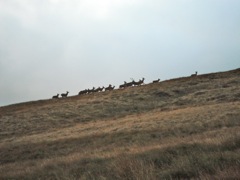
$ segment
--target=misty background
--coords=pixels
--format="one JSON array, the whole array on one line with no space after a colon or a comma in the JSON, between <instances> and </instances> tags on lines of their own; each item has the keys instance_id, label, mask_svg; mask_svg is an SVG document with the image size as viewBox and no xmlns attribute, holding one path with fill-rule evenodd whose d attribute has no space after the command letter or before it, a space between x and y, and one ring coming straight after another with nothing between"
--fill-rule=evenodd
<instances>
[{"instance_id":1,"label":"misty background","mask_svg":"<svg viewBox=\"0 0 240 180\"><path fill-rule=\"evenodd\" d=\"M138 80L145 76L145 84L159 78L163 80L190 75L197 71L201 74L235 69L240 67L240 1L236 0L40 0L0 0L0 106L26 101L48 99L57 94L69 91L69 95L76 95L81 90L94 87L112 85L118 86L131 78Z\"/></svg>"}]
</instances>

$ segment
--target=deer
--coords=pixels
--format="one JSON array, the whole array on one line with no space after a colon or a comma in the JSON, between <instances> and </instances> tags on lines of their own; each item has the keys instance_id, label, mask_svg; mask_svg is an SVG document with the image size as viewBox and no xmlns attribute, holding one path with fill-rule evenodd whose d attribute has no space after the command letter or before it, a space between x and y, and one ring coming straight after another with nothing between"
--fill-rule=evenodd
<instances>
[{"instance_id":1,"label":"deer","mask_svg":"<svg viewBox=\"0 0 240 180\"><path fill-rule=\"evenodd\" d=\"M196 70L195 74L192 74L191 77L193 77L197 76L197 72L198 73Z\"/></svg>"},{"instance_id":2,"label":"deer","mask_svg":"<svg viewBox=\"0 0 240 180\"><path fill-rule=\"evenodd\" d=\"M101 89L100 87L99 90L101 93L105 88L103 85Z\"/></svg>"},{"instance_id":3,"label":"deer","mask_svg":"<svg viewBox=\"0 0 240 180\"><path fill-rule=\"evenodd\" d=\"M142 78L142 81L141 79L137 82L136 83L133 79L133 84L134 86L138 86L144 83L145 78Z\"/></svg>"},{"instance_id":4,"label":"deer","mask_svg":"<svg viewBox=\"0 0 240 180\"><path fill-rule=\"evenodd\" d=\"M127 87L126 86L125 82L124 84L119 85L119 89Z\"/></svg>"},{"instance_id":5,"label":"deer","mask_svg":"<svg viewBox=\"0 0 240 180\"><path fill-rule=\"evenodd\" d=\"M109 91L114 90L115 86L112 86L112 88L111 86L109 90L111 90Z\"/></svg>"},{"instance_id":6,"label":"deer","mask_svg":"<svg viewBox=\"0 0 240 180\"><path fill-rule=\"evenodd\" d=\"M62 98L66 98L67 97L69 92L67 91L68 92L64 93L61 94Z\"/></svg>"},{"instance_id":7,"label":"deer","mask_svg":"<svg viewBox=\"0 0 240 180\"><path fill-rule=\"evenodd\" d=\"M92 93L98 92L98 88L95 89L91 91L94 92Z\"/></svg>"},{"instance_id":8,"label":"deer","mask_svg":"<svg viewBox=\"0 0 240 180\"><path fill-rule=\"evenodd\" d=\"M53 95L52 99L56 99L59 98L59 94L58 94L54 96Z\"/></svg>"},{"instance_id":9,"label":"deer","mask_svg":"<svg viewBox=\"0 0 240 180\"><path fill-rule=\"evenodd\" d=\"M101 87L98 87L95 91L95 92L99 92L103 91L104 87L103 85L101 89Z\"/></svg>"},{"instance_id":10,"label":"deer","mask_svg":"<svg viewBox=\"0 0 240 180\"><path fill-rule=\"evenodd\" d=\"M116 86L112 86L110 83L109 86L105 88L105 91L110 91L114 89L115 87Z\"/></svg>"},{"instance_id":11,"label":"deer","mask_svg":"<svg viewBox=\"0 0 240 180\"><path fill-rule=\"evenodd\" d=\"M77 94L79 95L86 94L88 93L88 90L86 89L81 91Z\"/></svg>"},{"instance_id":12,"label":"deer","mask_svg":"<svg viewBox=\"0 0 240 180\"><path fill-rule=\"evenodd\" d=\"M158 79L153 81L152 83L158 83L160 81L159 77Z\"/></svg>"},{"instance_id":13,"label":"deer","mask_svg":"<svg viewBox=\"0 0 240 180\"><path fill-rule=\"evenodd\" d=\"M91 88L93 89L88 89L88 93L92 93L95 92L95 87Z\"/></svg>"},{"instance_id":14,"label":"deer","mask_svg":"<svg viewBox=\"0 0 240 180\"><path fill-rule=\"evenodd\" d=\"M87 89L86 90L86 94L89 94L91 90L89 88Z\"/></svg>"},{"instance_id":15,"label":"deer","mask_svg":"<svg viewBox=\"0 0 240 180\"><path fill-rule=\"evenodd\" d=\"M132 82L128 82L128 83L125 81L124 80L125 87L129 87L133 85L134 81L133 79Z\"/></svg>"}]
</instances>

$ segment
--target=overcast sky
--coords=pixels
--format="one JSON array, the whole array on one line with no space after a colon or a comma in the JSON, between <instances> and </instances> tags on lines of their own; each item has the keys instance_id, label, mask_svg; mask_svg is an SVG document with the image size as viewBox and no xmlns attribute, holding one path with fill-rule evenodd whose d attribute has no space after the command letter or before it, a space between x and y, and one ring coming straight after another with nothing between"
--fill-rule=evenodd
<instances>
[{"instance_id":1,"label":"overcast sky","mask_svg":"<svg viewBox=\"0 0 240 180\"><path fill-rule=\"evenodd\" d=\"M0 106L33 100L47 99L58 93L62 93L68 90L71 95L76 95L80 90L93 87L106 86L110 83L117 86L125 81L130 81L130 78L138 79L145 77L147 83L159 78L163 80L190 75L196 71L201 74L235 69L240 67L240 0L235 0L0 0Z\"/></svg>"}]
</instances>

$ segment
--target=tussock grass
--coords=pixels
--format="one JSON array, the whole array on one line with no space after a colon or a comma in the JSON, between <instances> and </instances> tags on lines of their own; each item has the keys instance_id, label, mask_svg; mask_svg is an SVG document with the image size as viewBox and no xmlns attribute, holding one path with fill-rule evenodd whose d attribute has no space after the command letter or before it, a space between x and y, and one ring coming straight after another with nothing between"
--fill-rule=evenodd
<instances>
[{"instance_id":1,"label":"tussock grass","mask_svg":"<svg viewBox=\"0 0 240 180\"><path fill-rule=\"evenodd\" d=\"M139 158L130 158L126 155L121 155L112 161L108 167L110 172L112 172L111 177L114 179L120 179L133 180L137 179L142 180L152 180L157 179L155 172L155 168L153 163L145 161Z\"/></svg>"},{"instance_id":2,"label":"tussock grass","mask_svg":"<svg viewBox=\"0 0 240 180\"><path fill-rule=\"evenodd\" d=\"M154 84L150 84L126 89L81 96L77 96L56 100L42 100L34 102L23 103L4 107L0 107L0 179L140 179L188 179L193 178L210 179L233 178L239 177L240 167L240 90L240 69L233 71L198 76L193 78L189 77L175 79Z\"/></svg>"}]
</instances>

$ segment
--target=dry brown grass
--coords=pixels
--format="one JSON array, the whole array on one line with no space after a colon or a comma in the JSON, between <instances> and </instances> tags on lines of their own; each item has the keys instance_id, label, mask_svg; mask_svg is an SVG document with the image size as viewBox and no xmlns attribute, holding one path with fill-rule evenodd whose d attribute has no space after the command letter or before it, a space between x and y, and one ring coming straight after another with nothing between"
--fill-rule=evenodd
<instances>
[{"instance_id":1,"label":"dry brown grass","mask_svg":"<svg viewBox=\"0 0 240 180\"><path fill-rule=\"evenodd\" d=\"M75 96L64 99L54 100L44 100L13 105L0 108L0 179L140 179L169 179L188 178L215 179L239 177L240 165L240 69L234 71L197 76L193 78L187 77L127 89L82 96Z\"/></svg>"}]
</instances>

